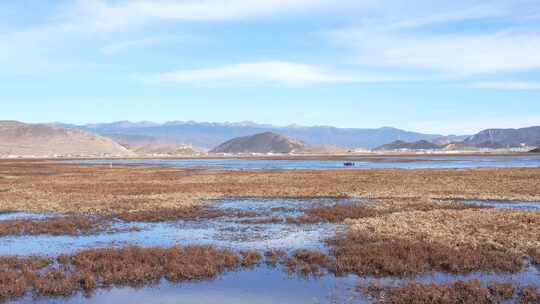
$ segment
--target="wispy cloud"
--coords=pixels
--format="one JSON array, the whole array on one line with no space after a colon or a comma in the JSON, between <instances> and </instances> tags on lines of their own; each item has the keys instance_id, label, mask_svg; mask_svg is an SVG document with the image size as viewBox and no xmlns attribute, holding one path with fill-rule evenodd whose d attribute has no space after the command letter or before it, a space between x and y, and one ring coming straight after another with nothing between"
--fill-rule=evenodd
<instances>
[{"instance_id":1,"label":"wispy cloud","mask_svg":"<svg viewBox=\"0 0 540 304\"><path fill-rule=\"evenodd\" d=\"M101 48L101 51L104 55L109 56L113 55L134 49L157 45L161 44L170 43L182 42L190 40L191 41L195 40L194 38L186 36L176 36L170 35L168 36L162 36L148 37L139 39L120 41L114 42L107 45Z\"/></svg>"},{"instance_id":2,"label":"wispy cloud","mask_svg":"<svg viewBox=\"0 0 540 304\"><path fill-rule=\"evenodd\" d=\"M531 22L538 19L537 3L528 0L508 1L502 0L488 1L454 1L442 4L431 4L421 0L398 3L394 6L382 5L372 11L369 18L363 18L361 22L354 27L338 29L330 32L329 36L331 41L351 50L355 55L349 62L363 65L422 70L462 76L536 69L540 68L540 57L536 53L540 46L540 28Z\"/></svg>"},{"instance_id":3,"label":"wispy cloud","mask_svg":"<svg viewBox=\"0 0 540 304\"><path fill-rule=\"evenodd\" d=\"M471 84L471 88L484 89L504 90L517 91L540 90L540 82L516 81L494 81L490 82L478 82Z\"/></svg>"},{"instance_id":4,"label":"wispy cloud","mask_svg":"<svg viewBox=\"0 0 540 304\"><path fill-rule=\"evenodd\" d=\"M334 32L332 37L357 49L358 56L353 60L356 64L392 67L422 69L432 71L462 75L468 75L537 69L540 68L540 57L538 53L540 46L540 36L536 33L505 31L489 34L410 35L388 32L374 32L363 29L349 29L347 30Z\"/></svg>"},{"instance_id":5,"label":"wispy cloud","mask_svg":"<svg viewBox=\"0 0 540 304\"><path fill-rule=\"evenodd\" d=\"M180 1L160 0L125 0L121 1L89 0L81 0L71 9L70 14L75 14L78 20L84 22L85 26L98 30L119 30L131 25L163 19L183 21L218 21L268 16L278 13L288 13L313 8L325 3L331 3L331 0L297 0L293 1L285 0L187 0Z\"/></svg>"},{"instance_id":6,"label":"wispy cloud","mask_svg":"<svg viewBox=\"0 0 540 304\"><path fill-rule=\"evenodd\" d=\"M203 69L185 70L181 70L142 78L147 82L154 83L190 84L203 85L225 85L266 84L292 86L301 86L319 84L356 83L370 83L396 81L406 81L406 79L392 77L378 76L370 76L342 73L316 66L305 64L281 61L266 61L259 62L235 64Z\"/></svg>"}]
</instances>

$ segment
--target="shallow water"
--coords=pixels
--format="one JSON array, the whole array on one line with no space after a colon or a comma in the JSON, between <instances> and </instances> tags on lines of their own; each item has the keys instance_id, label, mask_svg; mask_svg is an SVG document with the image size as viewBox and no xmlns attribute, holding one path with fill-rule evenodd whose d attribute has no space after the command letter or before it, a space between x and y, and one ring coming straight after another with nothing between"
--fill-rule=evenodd
<instances>
[{"instance_id":1,"label":"shallow water","mask_svg":"<svg viewBox=\"0 0 540 304\"><path fill-rule=\"evenodd\" d=\"M540 212L540 202L533 202L515 201L493 200L468 200L464 202L466 204L483 206L495 208L500 209L512 209L524 211L536 212Z\"/></svg>"},{"instance_id":2,"label":"shallow water","mask_svg":"<svg viewBox=\"0 0 540 304\"><path fill-rule=\"evenodd\" d=\"M80 236L21 236L0 238L0 255L56 255L90 248L131 245L150 246L167 246L197 244L210 244L235 250L252 249L263 251L269 248L290 251L301 249L328 250L324 245L325 239L334 235L339 226L331 224L299 225L277 224L242 224L238 222L247 219L255 220L273 217L301 216L303 209L318 206L330 206L336 204L360 204L366 201L359 200L328 198L312 199L256 198L218 200L211 202L216 208L229 211L254 212L251 217L239 217L235 215L203 221L177 221L165 223L115 223L112 228L138 228L142 231L129 231ZM534 286L540 289L540 272L536 268L528 266L521 272L516 274L478 273L459 275L435 273L405 278L387 277L383 278L350 276L338 277L328 274L321 277L308 279L288 274L279 267L271 268L263 264L252 269L226 273L213 280L175 284L164 281L156 285L139 288L123 287L96 290L90 297L80 293L68 298L46 298L34 299L29 295L12 303L63 303L72 304L95 303L158 303L162 304L177 303L220 303L224 304L261 303L372 303L358 291L357 285L376 282L383 286L395 286L411 282L434 283L450 283L460 280L480 279L484 283L495 281L513 283L517 286ZM46 215L17 213L1 215L0 220L19 218L39 219Z\"/></svg>"},{"instance_id":3,"label":"shallow water","mask_svg":"<svg viewBox=\"0 0 540 304\"><path fill-rule=\"evenodd\" d=\"M289 303L294 304L337 303L360 303L368 301L361 301L355 288L357 282L354 276L339 278L328 276L315 279L303 279L296 277L289 277L284 271L262 266L254 269L227 273L215 280L175 284L163 282L156 286L141 288L122 287L105 290L97 290L89 299L80 294L70 298L64 299L53 298L34 301L29 297L13 303L65 303L72 304L93 303L97 304L122 303L175 304L180 303L191 304L251 304L255 303L264 304Z\"/></svg>"},{"instance_id":4,"label":"shallow water","mask_svg":"<svg viewBox=\"0 0 540 304\"><path fill-rule=\"evenodd\" d=\"M300 225L262 223L258 224L242 224L241 220L256 220L277 217L297 216L302 215L302 209L318 206L330 206L337 203L344 204L361 203L363 202L347 199L326 198L318 199L286 199L245 198L220 200L213 202L213 206L221 210L238 211L254 211L258 215L246 217L229 216L215 219L198 221L180 221L156 223L130 223L116 222L112 224L112 230L120 230L120 232L104 233L93 235L71 236L67 235L55 236L48 235L26 236L14 236L0 237L0 255L47 255L54 256L79 250L91 248L134 245L147 247L160 246L168 247L178 245L189 245L193 244L210 245L237 250L251 249L264 250L269 248L290 251L301 249L310 249L325 250L324 240L334 235L340 227L334 224L324 223Z\"/></svg>"},{"instance_id":5,"label":"shallow water","mask_svg":"<svg viewBox=\"0 0 540 304\"><path fill-rule=\"evenodd\" d=\"M173 166L191 168L207 168L229 170L289 170L312 169L320 170L329 169L423 169L459 169L482 168L535 168L540 167L540 155L514 156L461 156L414 156L392 157L357 157L353 159L333 160L271 160L263 159L259 160L253 159L155 159L133 160L82 160L68 161L69 163L90 164L117 164ZM343 162L354 162L355 166L345 167Z\"/></svg>"},{"instance_id":6,"label":"shallow water","mask_svg":"<svg viewBox=\"0 0 540 304\"><path fill-rule=\"evenodd\" d=\"M46 213L41 213L19 212L0 212L0 221L13 220L38 220L56 217L58 217L58 215Z\"/></svg>"},{"instance_id":7,"label":"shallow water","mask_svg":"<svg viewBox=\"0 0 540 304\"><path fill-rule=\"evenodd\" d=\"M106 303L154 303L164 304L183 303L187 304L214 303L227 304L258 303L262 304L287 303L311 304L316 303L371 303L372 301L360 292L357 287L377 282L382 286L397 286L413 282L425 283L448 284L461 280L466 281L476 279L481 280L484 285L491 282L512 283L517 287L532 286L540 289L540 272L534 268L529 267L522 272L514 274L477 273L465 275L456 275L441 273L434 273L420 276L404 278L391 277L381 278L366 277L362 278L352 275L341 277L330 275L314 278L305 278L288 274L279 268L273 268L265 266L260 266L252 269L227 273L214 280L173 284L165 281L155 285L141 288L123 287L96 290L89 298L80 293L70 298L49 298L33 299L29 296L13 303L61 303L74 304L93 303L97 304Z\"/></svg>"}]
</instances>

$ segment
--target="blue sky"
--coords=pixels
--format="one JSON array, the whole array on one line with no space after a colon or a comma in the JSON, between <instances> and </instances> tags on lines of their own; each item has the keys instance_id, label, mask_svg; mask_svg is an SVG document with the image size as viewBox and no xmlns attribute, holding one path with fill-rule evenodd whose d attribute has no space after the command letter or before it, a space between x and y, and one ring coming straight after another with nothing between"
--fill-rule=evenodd
<instances>
[{"instance_id":1,"label":"blue sky","mask_svg":"<svg viewBox=\"0 0 540 304\"><path fill-rule=\"evenodd\" d=\"M370 127L391 126L425 132L449 134L466 134L492 127L520 127L540 124L540 3L536 0L451 1L343 0L178 0L84 0L76 1L5 0L0 5L0 119L14 119L29 122L48 122L89 123L122 120L147 120L161 122L172 120L223 121L253 121L272 124L331 125L342 127Z\"/></svg>"}]
</instances>

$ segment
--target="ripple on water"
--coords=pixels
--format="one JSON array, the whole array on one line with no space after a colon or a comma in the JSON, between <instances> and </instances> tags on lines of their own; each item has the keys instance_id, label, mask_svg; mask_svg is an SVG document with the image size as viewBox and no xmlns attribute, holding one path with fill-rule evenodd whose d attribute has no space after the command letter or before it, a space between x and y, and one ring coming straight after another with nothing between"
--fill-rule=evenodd
<instances>
[{"instance_id":1,"label":"ripple on water","mask_svg":"<svg viewBox=\"0 0 540 304\"><path fill-rule=\"evenodd\" d=\"M352 199L330 198L304 199L289 199L279 198L273 199L246 198L242 199L229 199L214 201L213 205L218 209L243 212L250 211L256 213L252 216L247 217L239 217L233 212L227 212L234 215L219 218L197 221L191 221L181 220L172 222L150 223L134 222L130 223L116 222L112 224L112 229L121 231L110 233L104 233L92 235L70 236L65 235L57 236L44 235L30 236L9 236L0 238L0 255L57 255L84 249L114 246L136 245L144 247L186 245L195 244L210 245L237 250L244 250L248 249L263 250L270 248L291 251L299 249L326 250L324 240L334 235L337 229L342 229L339 225L325 223L298 225L293 225L282 223L258 223L242 224L241 220L249 219L253 220L266 219L270 217L279 217L298 216L303 214L302 210L307 208L333 205L338 203L342 204L363 203Z\"/></svg>"}]
</instances>

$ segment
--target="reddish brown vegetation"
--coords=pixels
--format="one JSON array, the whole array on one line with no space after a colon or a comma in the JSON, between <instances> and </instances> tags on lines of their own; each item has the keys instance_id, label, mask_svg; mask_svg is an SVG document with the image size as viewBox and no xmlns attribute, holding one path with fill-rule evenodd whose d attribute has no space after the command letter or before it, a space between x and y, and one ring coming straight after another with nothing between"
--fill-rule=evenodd
<instances>
[{"instance_id":1,"label":"reddish brown vegetation","mask_svg":"<svg viewBox=\"0 0 540 304\"><path fill-rule=\"evenodd\" d=\"M24 295L29 285L33 284L36 277L36 273L42 269L48 266L52 263L52 259L42 258L28 258L6 257L0 257L0 302L4 299L19 297Z\"/></svg>"},{"instance_id":2,"label":"reddish brown vegetation","mask_svg":"<svg viewBox=\"0 0 540 304\"><path fill-rule=\"evenodd\" d=\"M260 253L256 251L241 251L240 254L242 258L241 265L244 267L251 267L256 265L261 261L262 257Z\"/></svg>"},{"instance_id":3,"label":"reddish brown vegetation","mask_svg":"<svg viewBox=\"0 0 540 304\"><path fill-rule=\"evenodd\" d=\"M300 250L295 252L291 257L287 258L284 262L285 269L291 272L297 273L303 276L318 276L322 275L324 269L329 269L333 263L331 259L325 254L321 252L304 250Z\"/></svg>"},{"instance_id":4,"label":"reddish brown vegetation","mask_svg":"<svg viewBox=\"0 0 540 304\"><path fill-rule=\"evenodd\" d=\"M119 285L140 286L144 284L156 282L163 278L175 282L210 279L226 271L238 269L242 267L250 267L260 262L261 256L258 252L248 251L239 254L226 250L220 250L210 246L189 246L185 247L161 248L150 248L130 247L118 249L95 249L82 251L71 255L62 255L58 257L59 266L51 266L51 260L40 258L31 258L23 259L11 257L0 258L0 300L23 296L27 292L31 290L38 296L67 296L79 291L88 292L97 287Z\"/></svg>"},{"instance_id":5,"label":"reddish brown vegetation","mask_svg":"<svg viewBox=\"0 0 540 304\"><path fill-rule=\"evenodd\" d=\"M266 264L270 266L275 266L279 263L282 263L287 256L287 252L280 250L273 249L266 252L265 251Z\"/></svg>"},{"instance_id":6,"label":"reddish brown vegetation","mask_svg":"<svg viewBox=\"0 0 540 304\"><path fill-rule=\"evenodd\" d=\"M282 223L286 220L285 219L278 217L265 217L267 218L248 219L246 219L238 221L238 223L243 224L277 224Z\"/></svg>"},{"instance_id":7,"label":"reddish brown vegetation","mask_svg":"<svg viewBox=\"0 0 540 304\"><path fill-rule=\"evenodd\" d=\"M505 284L495 283L488 285L488 287L482 287L479 280L466 281L459 281L449 285L411 283L401 287L396 287L380 288L379 286L373 285L364 288L364 291L377 299L379 303L406 304L413 303L426 304L430 303L447 304L461 303L466 304L493 304L512 299L514 295L514 289L512 284Z\"/></svg>"},{"instance_id":8,"label":"reddish brown vegetation","mask_svg":"<svg viewBox=\"0 0 540 304\"><path fill-rule=\"evenodd\" d=\"M106 230L107 226L104 221L86 217L78 216L69 216L71 217L66 217L38 220L14 220L0 221L0 236L15 235L37 235L41 234L60 235L76 235L93 233L97 233Z\"/></svg>"},{"instance_id":9,"label":"reddish brown vegetation","mask_svg":"<svg viewBox=\"0 0 540 304\"><path fill-rule=\"evenodd\" d=\"M320 221L324 221L336 223L341 222L348 218L355 218L353 219L368 217L372 217L380 214L379 212L373 208L363 205L348 205L339 204L329 207L323 207L313 208L305 210L305 214L309 217L317 219Z\"/></svg>"},{"instance_id":10,"label":"reddish brown vegetation","mask_svg":"<svg viewBox=\"0 0 540 304\"><path fill-rule=\"evenodd\" d=\"M520 290L517 303L520 304L540 304L540 293L539 291L532 287L527 287Z\"/></svg>"},{"instance_id":11,"label":"reddish brown vegetation","mask_svg":"<svg viewBox=\"0 0 540 304\"><path fill-rule=\"evenodd\" d=\"M410 202L406 199L406 203L397 204L395 205L389 204L381 208L377 208L378 203L370 204L337 204L333 206L311 208L304 210L305 215L298 217L287 217L286 222L290 224L308 224L322 222L340 223L347 219L358 219L379 216L392 213L408 211L429 211L438 209L447 210L479 209L487 207L471 205L455 202L444 203L424 202Z\"/></svg>"},{"instance_id":12,"label":"reddish brown vegetation","mask_svg":"<svg viewBox=\"0 0 540 304\"><path fill-rule=\"evenodd\" d=\"M530 258L532 263L537 266L540 267L540 249L536 248L537 249L530 249L528 252L528 254Z\"/></svg>"},{"instance_id":13,"label":"reddish brown vegetation","mask_svg":"<svg viewBox=\"0 0 540 304\"><path fill-rule=\"evenodd\" d=\"M180 220L192 220L211 219L223 216L225 213L219 210L218 210L203 206L186 206L186 207L171 209L162 209L145 211L129 212L124 212L117 215L116 217L124 221L153 222L171 221Z\"/></svg>"},{"instance_id":14,"label":"reddish brown vegetation","mask_svg":"<svg viewBox=\"0 0 540 304\"><path fill-rule=\"evenodd\" d=\"M475 271L487 271L518 272L522 267L522 260L520 255L497 251L487 248L452 248L439 244L420 241L413 241L394 239L380 239L357 233L351 232L343 236L339 236L329 241L335 258L335 270L336 274L354 273L361 276L368 275L384 276L389 275L406 275L423 273L433 271L438 271L454 273L467 273Z\"/></svg>"},{"instance_id":15,"label":"reddish brown vegetation","mask_svg":"<svg viewBox=\"0 0 540 304\"><path fill-rule=\"evenodd\" d=\"M491 294L497 298L506 300L511 299L514 295L514 286L510 283L505 283L491 282L487 286Z\"/></svg>"}]
</instances>

